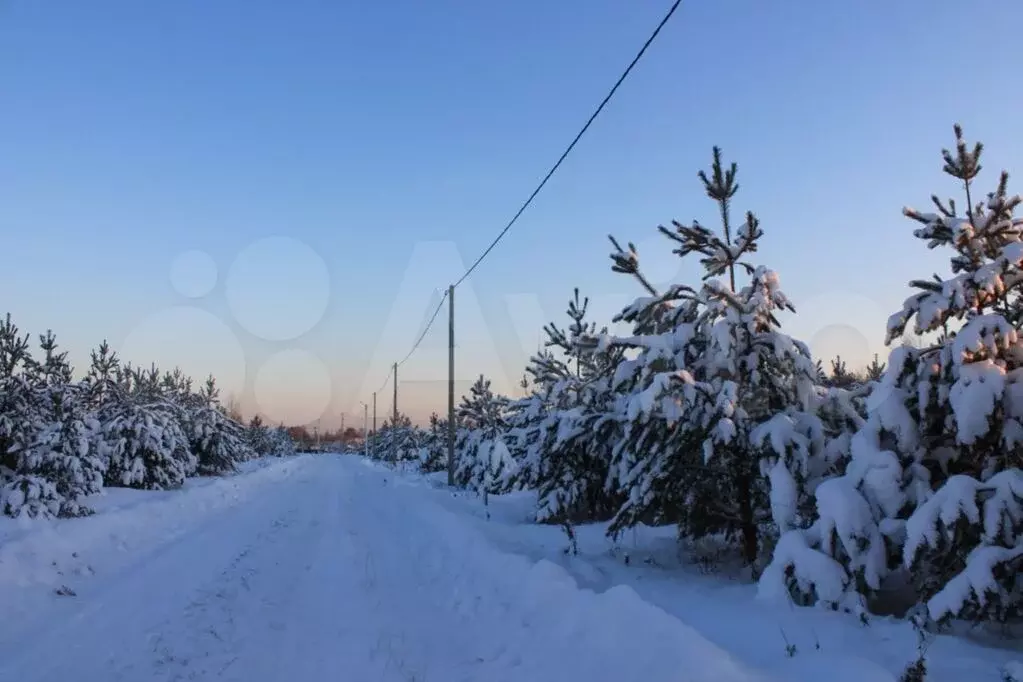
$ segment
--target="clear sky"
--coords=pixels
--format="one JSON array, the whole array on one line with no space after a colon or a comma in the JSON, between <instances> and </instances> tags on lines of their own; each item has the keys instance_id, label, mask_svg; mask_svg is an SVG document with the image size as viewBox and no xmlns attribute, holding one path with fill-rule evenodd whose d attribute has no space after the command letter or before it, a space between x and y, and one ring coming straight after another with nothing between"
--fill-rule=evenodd
<instances>
[{"instance_id":1,"label":"clear sky","mask_svg":"<svg viewBox=\"0 0 1023 682\"><path fill-rule=\"evenodd\" d=\"M0 0L0 291L17 324L33 334L52 327L79 366L103 337L135 362L180 365L195 376L212 370L249 411L261 409L279 420L353 424L394 361L403 359L437 301L436 289L454 281L500 229L571 138L667 9L669 0L454 1L201 0ZM590 295L601 321L639 292L629 279L609 272L607 232L636 243L655 280L693 276L693 266L680 267L654 228L675 218L714 224L714 206L703 197L695 172L707 166L714 143L741 166L737 209L757 211L766 233L759 261L776 269L800 312L787 328L826 357L840 351L858 365L883 348L884 321L908 292L907 280L928 275L944 262L915 239L899 208L956 191L940 172L939 148L950 145L955 120L987 145L985 180L1022 159L1018 40L1023 4L1015 0L936 1L684 0L680 10L604 114L524 217L457 295L460 386L480 372L512 391L545 320L559 319L574 285ZM446 312L401 373L401 408L418 418L445 407ZM392 406L389 385L377 398L381 415Z\"/></svg>"}]
</instances>

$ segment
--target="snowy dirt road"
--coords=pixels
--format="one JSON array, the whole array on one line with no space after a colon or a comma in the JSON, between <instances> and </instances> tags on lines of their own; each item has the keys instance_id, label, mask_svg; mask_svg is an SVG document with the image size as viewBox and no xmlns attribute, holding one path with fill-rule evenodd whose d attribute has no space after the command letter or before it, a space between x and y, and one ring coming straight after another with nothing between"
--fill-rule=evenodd
<instances>
[{"instance_id":1,"label":"snowy dirt road","mask_svg":"<svg viewBox=\"0 0 1023 682\"><path fill-rule=\"evenodd\" d=\"M77 596L58 596L40 588L20 627L0 629L0 680L92 682L198 680L403 682L617 680L720 682L767 680L678 620L643 601L627 586L598 594L580 588L559 566L501 551L461 517L436 502L435 492L403 483L402 479L353 457L323 456L289 460L287 475L247 474L256 484L237 483L248 494L233 504L213 505L184 530L134 549L130 559L78 575L71 585ZM76 521L78 531L100 548L105 519L101 516Z\"/></svg>"}]
</instances>

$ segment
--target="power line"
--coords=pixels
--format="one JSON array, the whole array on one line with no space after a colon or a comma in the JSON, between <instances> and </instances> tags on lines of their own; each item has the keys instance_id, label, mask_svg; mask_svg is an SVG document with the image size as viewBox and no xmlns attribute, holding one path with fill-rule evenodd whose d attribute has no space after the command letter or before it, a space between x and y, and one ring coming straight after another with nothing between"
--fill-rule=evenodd
<instances>
[{"instance_id":1,"label":"power line","mask_svg":"<svg viewBox=\"0 0 1023 682\"><path fill-rule=\"evenodd\" d=\"M445 291L425 328L411 349L402 361L396 364L398 367L402 366L412 355L416 351L435 321L447 297L447 291ZM393 365L389 371L377 392L380 393L386 386L394 371Z\"/></svg>"},{"instance_id":2,"label":"power line","mask_svg":"<svg viewBox=\"0 0 1023 682\"><path fill-rule=\"evenodd\" d=\"M393 366L392 366L380 387L376 393L381 392L385 387L391 376L393 372Z\"/></svg>"},{"instance_id":3,"label":"power line","mask_svg":"<svg viewBox=\"0 0 1023 682\"><path fill-rule=\"evenodd\" d=\"M452 288L457 287L465 281L495 247L521 216L559 168L616 93L681 4L682 0L674 0L668 11L589 118L538 185L492 242L455 283ZM434 323L448 295L447 290L439 302L424 330L403 360L397 363L397 367L403 366L417 349ZM396 367L392 366L378 391L382 391L391 377Z\"/></svg>"},{"instance_id":4,"label":"power line","mask_svg":"<svg viewBox=\"0 0 1023 682\"><path fill-rule=\"evenodd\" d=\"M403 365L412 355L419 346L432 326L443 306L443 304L447 297L448 292L445 291L424 330L407 355L398 364L399 367Z\"/></svg>"},{"instance_id":5,"label":"power line","mask_svg":"<svg viewBox=\"0 0 1023 682\"><path fill-rule=\"evenodd\" d=\"M553 166L535 189L493 241L454 285L459 286L477 267L500 241L524 212L558 169L594 121L611 99L681 4L681 0L675 0L671 7L611 89Z\"/></svg>"}]
</instances>

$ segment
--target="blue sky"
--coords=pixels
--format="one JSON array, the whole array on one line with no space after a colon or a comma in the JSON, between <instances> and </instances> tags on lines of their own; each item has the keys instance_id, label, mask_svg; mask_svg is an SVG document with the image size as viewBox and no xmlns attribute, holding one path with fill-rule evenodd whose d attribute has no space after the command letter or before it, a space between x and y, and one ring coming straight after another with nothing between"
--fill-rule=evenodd
<instances>
[{"instance_id":1,"label":"blue sky","mask_svg":"<svg viewBox=\"0 0 1023 682\"><path fill-rule=\"evenodd\" d=\"M132 358L216 373L243 404L292 420L350 421L418 335L438 287L455 280L509 218L613 82L667 8L668 1L574 0L497 3L403 0L389 3L313 0L130 1L0 0L0 229L5 237L0 286L16 322L33 333L52 327L79 364L103 337ZM882 349L884 319L902 302L908 279L927 275L945 262L915 239L899 208L957 191L940 172L939 148L949 145L955 120L987 145L986 178L1021 159L1016 38L1023 5L1006 0L825 3L687 0L620 93L536 202L459 294L459 381L482 372L513 385L543 320L559 317L574 285L591 295L602 318L638 292L630 281L609 271L607 232L636 243L658 278L692 277L692 266L678 267L654 228L675 218L713 223L714 207L703 196L694 173L707 165L714 143L741 166L738 208L757 211L766 234L759 260L780 272L785 289L801 311L789 329L823 353L865 358ZM403 369L403 408L419 417L444 406L444 323ZM174 287L183 280L206 278L201 297L188 298ZM378 397L381 413L390 408L390 388Z\"/></svg>"}]
</instances>

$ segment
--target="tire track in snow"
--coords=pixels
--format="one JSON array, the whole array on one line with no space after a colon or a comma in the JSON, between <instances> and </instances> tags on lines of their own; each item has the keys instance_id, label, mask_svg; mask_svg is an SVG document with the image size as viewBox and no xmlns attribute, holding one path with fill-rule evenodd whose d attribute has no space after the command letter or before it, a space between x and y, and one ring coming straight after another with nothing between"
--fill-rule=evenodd
<instances>
[{"instance_id":1,"label":"tire track in snow","mask_svg":"<svg viewBox=\"0 0 1023 682\"><path fill-rule=\"evenodd\" d=\"M152 662L153 670L144 678L172 682L191 679L222 679L240 659L240 652L247 650L251 632L270 620L273 609L279 607L279 602L266 596L280 598L282 588L285 596L298 587L293 581L272 585L276 590L267 591L267 576L272 581L278 577L282 564L278 559L284 558L285 574L291 574L293 562L301 560L301 555L280 551L290 529L295 522L296 509L292 509L282 517L274 520L242 549L214 581L197 592L182 612L168 619L149 635L155 658Z\"/></svg>"},{"instance_id":2,"label":"tire track in snow","mask_svg":"<svg viewBox=\"0 0 1023 682\"><path fill-rule=\"evenodd\" d=\"M561 568L500 551L467 520L443 508L414 486L395 486L391 475L353 458L324 456L313 459L301 476L292 476L150 558L140 558L135 568L106 589L80 618L53 628L29 652L0 661L0 679L36 682L69 679L84 682L215 680L223 682L289 682L293 680L354 680L360 682L561 682L565 680L642 679L648 682L752 682L766 679L743 669L727 654L672 617L640 600L632 591L615 588L600 595L581 589Z\"/></svg>"},{"instance_id":3,"label":"tire track in snow","mask_svg":"<svg viewBox=\"0 0 1023 682\"><path fill-rule=\"evenodd\" d=\"M23 682L47 682L58 679L75 679L79 682L132 682L149 677L130 672L144 665L149 650L146 633L191 602L195 593L236 560L248 540L273 523L292 491L290 487L294 482L293 474L279 481L260 483L258 494L234 506L219 510L188 533L176 536L172 541L138 557L123 570L86 585L75 599L73 610L27 632L15 642L5 643L0 652L0 680L17 679Z\"/></svg>"}]
</instances>

